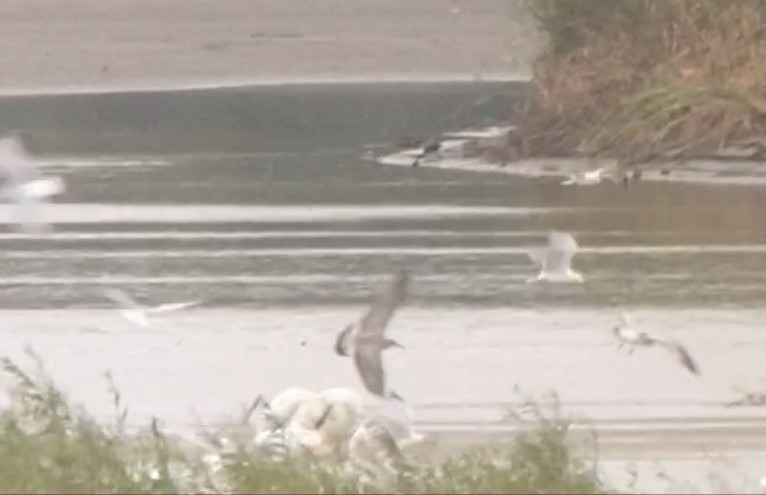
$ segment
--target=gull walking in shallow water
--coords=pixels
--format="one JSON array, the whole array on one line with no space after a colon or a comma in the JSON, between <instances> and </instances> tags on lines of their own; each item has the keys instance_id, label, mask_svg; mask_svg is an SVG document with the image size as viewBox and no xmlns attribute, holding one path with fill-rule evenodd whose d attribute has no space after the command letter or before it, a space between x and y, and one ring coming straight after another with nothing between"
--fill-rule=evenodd
<instances>
[{"instance_id":1,"label":"gull walking in shallow water","mask_svg":"<svg viewBox=\"0 0 766 495\"><path fill-rule=\"evenodd\" d=\"M202 301L194 301L178 303L163 304L158 306L152 307L143 306L129 296L122 290L114 288L104 289L104 295L117 304L121 306L120 313L126 320L136 325L147 329L151 327L149 316L153 314L157 314L175 311L191 307L200 303Z\"/></svg>"},{"instance_id":2,"label":"gull walking in shallow water","mask_svg":"<svg viewBox=\"0 0 766 495\"><path fill-rule=\"evenodd\" d=\"M629 354L633 353L636 347L650 347L658 345L672 353L682 366L695 375L699 375L699 369L696 362L685 347L677 341L660 339L652 336L643 331L638 331L632 328L632 321L627 315L623 315L616 326L611 330L619 342L618 349L626 345L629 346Z\"/></svg>"},{"instance_id":3,"label":"gull walking in shallow water","mask_svg":"<svg viewBox=\"0 0 766 495\"><path fill-rule=\"evenodd\" d=\"M394 340L384 337L384 332L394 312L406 298L409 281L409 274L403 270L398 272L390 283L374 302L370 308L359 321L347 327L337 335L335 346L335 351L338 355L345 356L352 355L355 366L366 389L372 394L382 397L386 397L385 375L382 364L382 351L390 347L403 347Z\"/></svg>"},{"instance_id":4,"label":"gull walking in shallow water","mask_svg":"<svg viewBox=\"0 0 766 495\"><path fill-rule=\"evenodd\" d=\"M532 283L541 281L560 282L584 282L584 277L578 272L572 270L571 265L572 258L579 248L579 247L572 234L553 231L549 234L548 241L548 246L542 249L529 252L528 254L536 264L540 266L541 270L537 276L528 280L527 283Z\"/></svg>"},{"instance_id":5,"label":"gull walking in shallow water","mask_svg":"<svg viewBox=\"0 0 766 495\"><path fill-rule=\"evenodd\" d=\"M0 139L0 168L6 180L0 192L0 196L15 203L18 209L17 216L18 222L24 231L32 234L51 233L51 228L42 218L42 204L50 197L60 194L65 190L65 184L62 178L43 176L28 153L19 135L11 134Z\"/></svg>"}]
</instances>

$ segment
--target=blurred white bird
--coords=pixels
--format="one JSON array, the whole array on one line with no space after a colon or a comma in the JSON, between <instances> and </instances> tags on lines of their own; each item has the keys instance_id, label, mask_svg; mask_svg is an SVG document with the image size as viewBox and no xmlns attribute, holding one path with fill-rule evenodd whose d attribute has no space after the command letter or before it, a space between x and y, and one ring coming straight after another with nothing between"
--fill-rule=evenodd
<instances>
[{"instance_id":1,"label":"blurred white bird","mask_svg":"<svg viewBox=\"0 0 766 495\"><path fill-rule=\"evenodd\" d=\"M381 480L407 471L413 467L406 459L403 450L412 445L424 441L425 437L415 431L413 423L413 414L411 409L402 398L392 391L386 399L371 395L365 405L364 418L349 441L349 456L352 464L366 476Z\"/></svg>"},{"instance_id":2,"label":"blurred white bird","mask_svg":"<svg viewBox=\"0 0 766 495\"><path fill-rule=\"evenodd\" d=\"M271 403L264 401L264 407L259 413L255 443L261 452L269 453L272 458L286 452L291 455L307 453L316 458L333 457L339 459L347 457L348 441L357 428L362 416L362 397L352 390L344 388L332 388L317 392L292 387L278 395Z\"/></svg>"},{"instance_id":3,"label":"blurred white bird","mask_svg":"<svg viewBox=\"0 0 766 495\"><path fill-rule=\"evenodd\" d=\"M594 185L599 183L604 179L608 172L607 169L603 167L598 169L577 173L570 175L568 179L564 180L561 184L566 185L570 185L574 184L579 185Z\"/></svg>"},{"instance_id":4,"label":"blurred white bird","mask_svg":"<svg viewBox=\"0 0 766 495\"><path fill-rule=\"evenodd\" d=\"M561 282L584 282L584 277L578 272L572 270L571 265L572 258L579 248L579 247L572 234L553 231L548 235L548 246L544 248L528 252L529 257L542 269L536 277L527 280L527 283L532 283L540 281Z\"/></svg>"},{"instance_id":5,"label":"blurred white bird","mask_svg":"<svg viewBox=\"0 0 766 495\"><path fill-rule=\"evenodd\" d=\"M425 440L425 436L415 431L414 422L414 414L412 409L401 396L392 391L387 398L371 396L365 405L365 416L369 418L371 417L385 425L401 449L409 446Z\"/></svg>"},{"instance_id":6,"label":"blurred white bird","mask_svg":"<svg viewBox=\"0 0 766 495\"><path fill-rule=\"evenodd\" d=\"M677 341L660 339L652 336L643 331L638 331L632 328L632 320L626 315L622 315L618 323L612 330L613 333L619 342L618 349L626 345L629 346L629 355L633 353L636 347L650 347L658 345L672 353L682 366L695 375L699 375L699 368L697 364L685 347Z\"/></svg>"},{"instance_id":7,"label":"blurred white bird","mask_svg":"<svg viewBox=\"0 0 766 495\"><path fill-rule=\"evenodd\" d=\"M52 229L43 219L42 206L50 197L63 193L65 189L65 183L61 177L53 176L43 176L28 153L20 137L16 133L0 138L0 168L6 180L0 191L0 196L15 203L18 209L17 214L17 221L24 231L31 234L51 233Z\"/></svg>"},{"instance_id":8,"label":"blurred white bird","mask_svg":"<svg viewBox=\"0 0 766 495\"><path fill-rule=\"evenodd\" d=\"M149 316L153 314L157 314L175 311L198 305L201 301L195 301L176 303L163 304L158 306L152 307L143 306L129 296L122 290L115 288L104 289L104 295L117 304L121 306L120 313L126 320L136 325L147 329L151 327Z\"/></svg>"}]
</instances>

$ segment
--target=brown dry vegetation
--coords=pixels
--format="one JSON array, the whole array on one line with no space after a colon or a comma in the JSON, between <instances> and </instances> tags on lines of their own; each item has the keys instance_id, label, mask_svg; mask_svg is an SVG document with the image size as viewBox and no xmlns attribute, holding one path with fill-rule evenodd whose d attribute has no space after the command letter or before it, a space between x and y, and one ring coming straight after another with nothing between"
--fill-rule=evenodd
<instances>
[{"instance_id":1,"label":"brown dry vegetation","mask_svg":"<svg viewBox=\"0 0 766 495\"><path fill-rule=\"evenodd\" d=\"M547 44L534 65L534 81L539 91L539 104L526 115L519 129L523 155L560 155L579 154L617 158L627 163L638 163L671 157L685 158L714 155L722 147L766 138L766 0L528 0L526 6L547 38Z\"/></svg>"}]
</instances>

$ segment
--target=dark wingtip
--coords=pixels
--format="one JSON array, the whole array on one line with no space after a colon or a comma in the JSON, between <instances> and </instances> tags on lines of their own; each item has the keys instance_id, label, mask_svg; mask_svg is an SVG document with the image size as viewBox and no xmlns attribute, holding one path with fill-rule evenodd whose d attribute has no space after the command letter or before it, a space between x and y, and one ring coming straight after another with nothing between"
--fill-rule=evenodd
<instances>
[{"instance_id":1,"label":"dark wingtip","mask_svg":"<svg viewBox=\"0 0 766 495\"><path fill-rule=\"evenodd\" d=\"M390 390L388 396L389 398L397 400L401 402L404 402L404 400L399 394L392 390Z\"/></svg>"},{"instance_id":2,"label":"dark wingtip","mask_svg":"<svg viewBox=\"0 0 766 495\"><path fill-rule=\"evenodd\" d=\"M347 350L344 345L345 338L348 333L352 330L354 325L349 325L337 335L334 346L334 351L337 355L344 356L344 357L349 355Z\"/></svg>"}]
</instances>

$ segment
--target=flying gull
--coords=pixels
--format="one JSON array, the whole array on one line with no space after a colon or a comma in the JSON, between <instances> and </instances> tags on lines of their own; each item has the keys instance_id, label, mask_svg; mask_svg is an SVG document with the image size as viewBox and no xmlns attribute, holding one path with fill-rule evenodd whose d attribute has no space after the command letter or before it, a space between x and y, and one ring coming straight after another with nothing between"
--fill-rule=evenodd
<instances>
[{"instance_id":1,"label":"flying gull","mask_svg":"<svg viewBox=\"0 0 766 495\"><path fill-rule=\"evenodd\" d=\"M636 347L651 347L657 344L672 353L682 366L695 375L699 375L699 369L697 364L685 347L677 341L661 339L654 337L643 331L638 331L632 328L632 322L627 315L623 315L620 319L618 324L611 330L620 343L618 347L629 346L629 354L632 354Z\"/></svg>"},{"instance_id":2,"label":"flying gull","mask_svg":"<svg viewBox=\"0 0 766 495\"><path fill-rule=\"evenodd\" d=\"M104 289L104 295L117 304L121 306L120 312L126 320L136 325L147 329L151 327L149 319L149 315L175 311L187 308L198 304L202 301L195 301L164 304L153 307L143 306L129 296L122 290L115 288Z\"/></svg>"},{"instance_id":3,"label":"flying gull","mask_svg":"<svg viewBox=\"0 0 766 495\"><path fill-rule=\"evenodd\" d=\"M62 178L55 176L43 176L27 151L20 137L16 134L10 134L0 139L0 168L6 180L0 192L0 196L17 204L17 220L23 230L31 234L43 234L51 232L51 228L42 218L42 205L48 198L62 193L65 189L65 184Z\"/></svg>"},{"instance_id":4,"label":"flying gull","mask_svg":"<svg viewBox=\"0 0 766 495\"><path fill-rule=\"evenodd\" d=\"M398 271L393 279L358 322L350 325L338 334L334 347L336 354L343 356L352 355L356 368L365 387L369 392L381 397L386 397L385 374L382 364L382 351L390 347L403 347L394 340L384 337L384 332L395 310L406 298L409 281L409 275L405 270Z\"/></svg>"},{"instance_id":5,"label":"flying gull","mask_svg":"<svg viewBox=\"0 0 766 495\"><path fill-rule=\"evenodd\" d=\"M578 272L571 269L571 259L579 248L579 247L572 234L553 231L548 235L548 246L544 248L529 252L528 254L535 263L540 266L541 270L537 276L528 280L527 283L532 283L540 281L561 282L584 282L584 277Z\"/></svg>"}]
</instances>

